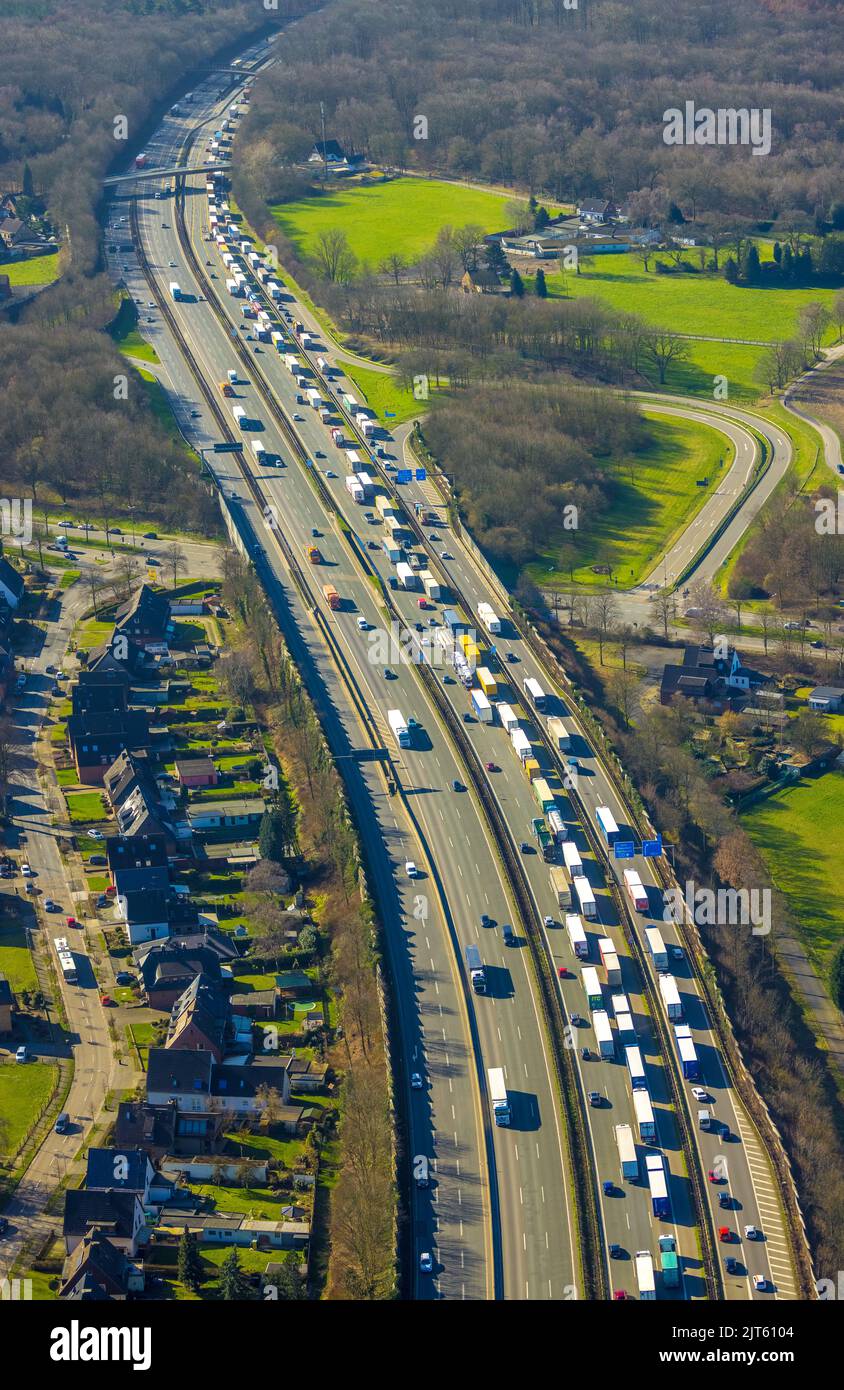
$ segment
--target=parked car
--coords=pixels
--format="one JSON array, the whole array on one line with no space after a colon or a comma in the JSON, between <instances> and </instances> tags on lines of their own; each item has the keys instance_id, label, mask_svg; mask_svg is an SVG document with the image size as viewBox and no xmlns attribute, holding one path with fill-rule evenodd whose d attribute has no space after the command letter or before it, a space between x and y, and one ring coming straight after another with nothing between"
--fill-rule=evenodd
<instances>
[{"instance_id":1,"label":"parked car","mask_svg":"<svg viewBox=\"0 0 844 1390\"><path fill-rule=\"evenodd\" d=\"M16 1049L15 1058L16 1063L26 1063L29 1058L28 1048L25 1045L21 1045Z\"/></svg>"}]
</instances>

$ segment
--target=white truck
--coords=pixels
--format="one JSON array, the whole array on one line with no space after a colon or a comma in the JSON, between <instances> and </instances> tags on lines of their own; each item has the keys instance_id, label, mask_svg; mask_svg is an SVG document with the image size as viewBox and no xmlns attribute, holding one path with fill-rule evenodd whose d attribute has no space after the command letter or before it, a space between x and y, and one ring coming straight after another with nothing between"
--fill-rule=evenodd
<instances>
[{"instance_id":1,"label":"white truck","mask_svg":"<svg viewBox=\"0 0 844 1390\"><path fill-rule=\"evenodd\" d=\"M647 912L649 905L648 894L637 871L625 868L623 872L624 884L628 895L635 909L641 912Z\"/></svg>"},{"instance_id":2,"label":"white truck","mask_svg":"<svg viewBox=\"0 0 844 1390\"><path fill-rule=\"evenodd\" d=\"M637 1251L635 1255L635 1270L640 1299L647 1301L652 1301L656 1299L653 1261L650 1252L644 1251Z\"/></svg>"},{"instance_id":3,"label":"white truck","mask_svg":"<svg viewBox=\"0 0 844 1390\"><path fill-rule=\"evenodd\" d=\"M179 284L176 282L170 282L169 287L169 291L171 296L174 301L181 301L181 292Z\"/></svg>"},{"instance_id":4,"label":"white truck","mask_svg":"<svg viewBox=\"0 0 844 1390\"><path fill-rule=\"evenodd\" d=\"M479 689L473 689L470 693L470 698L474 714L481 723L491 723L493 719L493 710L490 702L486 695Z\"/></svg>"},{"instance_id":5,"label":"white truck","mask_svg":"<svg viewBox=\"0 0 844 1390\"><path fill-rule=\"evenodd\" d=\"M629 1181L633 1181L639 1178L639 1166L635 1142L632 1130L629 1124L620 1124L615 1127L616 1141L619 1155L622 1178Z\"/></svg>"},{"instance_id":6,"label":"white truck","mask_svg":"<svg viewBox=\"0 0 844 1390\"><path fill-rule=\"evenodd\" d=\"M465 949L466 964L472 987L475 993L484 994L486 990L486 982L485 971L478 947L473 943L469 943Z\"/></svg>"},{"instance_id":7,"label":"white truck","mask_svg":"<svg viewBox=\"0 0 844 1390\"><path fill-rule=\"evenodd\" d=\"M517 755L523 763L531 755L532 747L529 739L519 725L516 729L511 730L511 740L515 751Z\"/></svg>"},{"instance_id":8,"label":"white truck","mask_svg":"<svg viewBox=\"0 0 844 1390\"><path fill-rule=\"evenodd\" d=\"M550 876L551 888L555 895L558 906L562 909L569 910L572 906L572 888L570 876L564 866L552 865L550 869Z\"/></svg>"},{"instance_id":9,"label":"white truck","mask_svg":"<svg viewBox=\"0 0 844 1390\"><path fill-rule=\"evenodd\" d=\"M482 601L477 608L478 616L483 626L493 635L498 635L501 631L501 622L490 604Z\"/></svg>"},{"instance_id":10,"label":"white truck","mask_svg":"<svg viewBox=\"0 0 844 1390\"><path fill-rule=\"evenodd\" d=\"M658 928L650 926L645 928L646 944L652 958L654 966L657 971L668 971L668 954L661 933Z\"/></svg>"},{"instance_id":11,"label":"white truck","mask_svg":"<svg viewBox=\"0 0 844 1390\"><path fill-rule=\"evenodd\" d=\"M496 1126L509 1127L511 1117L506 1085L503 1068L489 1068L488 1073L488 1085L493 1116Z\"/></svg>"},{"instance_id":12,"label":"white truck","mask_svg":"<svg viewBox=\"0 0 844 1390\"><path fill-rule=\"evenodd\" d=\"M505 703L498 706L498 714L503 728L510 734L519 727L518 719L511 707Z\"/></svg>"},{"instance_id":13,"label":"white truck","mask_svg":"<svg viewBox=\"0 0 844 1390\"><path fill-rule=\"evenodd\" d=\"M401 711L397 709L388 710L388 721L394 737L399 748L409 748L411 744L409 728Z\"/></svg>"},{"instance_id":14,"label":"white truck","mask_svg":"<svg viewBox=\"0 0 844 1390\"><path fill-rule=\"evenodd\" d=\"M574 890L576 894L582 916L590 920L597 917L597 905L593 890L585 876L579 876L572 879Z\"/></svg>"},{"instance_id":15,"label":"white truck","mask_svg":"<svg viewBox=\"0 0 844 1390\"><path fill-rule=\"evenodd\" d=\"M568 751L571 746L571 735L564 721L560 717L553 716L548 719L547 724L548 732L556 748L562 751Z\"/></svg>"},{"instance_id":16,"label":"white truck","mask_svg":"<svg viewBox=\"0 0 844 1390\"><path fill-rule=\"evenodd\" d=\"M417 575L408 563L404 561L399 561L396 566L396 573L400 586L406 590L416 590L419 586Z\"/></svg>"},{"instance_id":17,"label":"white truck","mask_svg":"<svg viewBox=\"0 0 844 1390\"><path fill-rule=\"evenodd\" d=\"M592 1015L592 1021L596 1040L601 1057L608 1060L615 1058L615 1045L613 1032L609 1017L605 1010L595 1010Z\"/></svg>"},{"instance_id":18,"label":"white truck","mask_svg":"<svg viewBox=\"0 0 844 1390\"><path fill-rule=\"evenodd\" d=\"M578 849L574 842L570 841L564 841L561 846L564 862L572 878L584 877L583 864Z\"/></svg>"},{"instance_id":19,"label":"white truck","mask_svg":"<svg viewBox=\"0 0 844 1390\"><path fill-rule=\"evenodd\" d=\"M683 1016L683 1008L675 978L668 974L659 974L659 986L663 1004L668 1018L673 1022L682 1022Z\"/></svg>"}]
</instances>

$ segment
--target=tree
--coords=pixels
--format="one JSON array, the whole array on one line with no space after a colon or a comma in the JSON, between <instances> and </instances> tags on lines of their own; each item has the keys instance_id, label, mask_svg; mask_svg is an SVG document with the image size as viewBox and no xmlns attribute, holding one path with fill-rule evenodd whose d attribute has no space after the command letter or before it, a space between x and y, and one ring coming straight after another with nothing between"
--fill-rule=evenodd
<instances>
[{"instance_id":1,"label":"tree","mask_svg":"<svg viewBox=\"0 0 844 1390\"><path fill-rule=\"evenodd\" d=\"M673 362L687 361L689 353L687 342L673 333L661 330L654 330L646 336L643 344L645 355L657 369L660 384L665 384L668 366Z\"/></svg>"},{"instance_id":2,"label":"tree","mask_svg":"<svg viewBox=\"0 0 844 1390\"><path fill-rule=\"evenodd\" d=\"M535 282L535 293L537 298L546 299L548 294L545 273L543 269L539 268L536 275Z\"/></svg>"},{"instance_id":3,"label":"tree","mask_svg":"<svg viewBox=\"0 0 844 1390\"><path fill-rule=\"evenodd\" d=\"M844 942L838 948L834 956L830 970L830 990L831 996L838 1009L844 1011Z\"/></svg>"},{"instance_id":4,"label":"tree","mask_svg":"<svg viewBox=\"0 0 844 1390\"><path fill-rule=\"evenodd\" d=\"M261 857L277 864L283 863L288 852L297 844L297 816L289 790L285 788L279 794L275 803L264 812L259 829L259 846Z\"/></svg>"},{"instance_id":5,"label":"tree","mask_svg":"<svg viewBox=\"0 0 844 1390\"><path fill-rule=\"evenodd\" d=\"M357 264L357 259L351 249L346 232L342 228L332 227L318 233L314 247L313 258L323 277L331 283L346 284L353 279Z\"/></svg>"},{"instance_id":6,"label":"tree","mask_svg":"<svg viewBox=\"0 0 844 1390\"><path fill-rule=\"evenodd\" d=\"M533 221L533 217L529 203L523 200L516 199L507 202L504 209L504 216L509 225L509 229L518 234L524 233L530 230Z\"/></svg>"},{"instance_id":7,"label":"tree","mask_svg":"<svg viewBox=\"0 0 844 1390\"><path fill-rule=\"evenodd\" d=\"M178 541L172 541L165 549L166 562L172 574L172 587L176 588L179 576L185 570L187 559L184 549Z\"/></svg>"},{"instance_id":8,"label":"tree","mask_svg":"<svg viewBox=\"0 0 844 1390\"><path fill-rule=\"evenodd\" d=\"M663 588L657 592L651 600L650 605L656 616L662 625L664 638L667 643L669 635L669 625L676 613L676 596L670 588Z\"/></svg>"},{"instance_id":9,"label":"tree","mask_svg":"<svg viewBox=\"0 0 844 1390\"><path fill-rule=\"evenodd\" d=\"M302 1264L300 1255L294 1251L288 1251L283 1256L280 1262L280 1268L276 1270L264 1280L264 1286L271 1285L278 1289L279 1299L285 1301L304 1300L307 1296L305 1278L302 1271Z\"/></svg>"},{"instance_id":10,"label":"tree","mask_svg":"<svg viewBox=\"0 0 844 1390\"><path fill-rule=\"evenodd\" d=\"M600 665L604 665L604 646L610 632L615 623L617 613L615 598L612 592L608 590L602 590L596 597L593 609L598 636Z\"/></svg>"},{"instance_id":11,"label":"tree","mask_svg":"<svg viewBox=\"0 0 844 1390\"><path fill-rule=\"evenodd\" d=\"M810 757L829 740L829 728L824 715L805 707L791 723L788 736L790 741L795 748Z\"/></svg>"},{"instance_id":12,"label":"tree","mask_svg":"<svg viewBox=\"0 0 844 1390\"><path fill-rule=\"evenodd\" d=\"M31 168L27 161L23 166L22 181L22 191L24 196L31 199L34 194L34 183Z\"/></svg>"},{"instance_id":13,"label":"tree","mask_svg":"<svg viewBox=\"0 0 844 1390\"><path fill-rule=\"evenodd\" d=\"M629 728L631 723L631 717L640 683L638 678L633 672L626 669L612 669L606 679L606 686L608 697L622 716L625 727Z\"/></svg>"},{"instance_id":14,"label":"tree","mask_svg":"<svg viewBox=\"0 0 844 1390\"><path fill-rule=\"evenodd\" d=\"M242 1301L250 1298L250 1288L248 1279L240 1266L239 1255L236 1247L232 1247L229 1253L225 1258L220 1267L220 1276L218 1286L221 1298L226 1301Z\"/></svg>"},{"instance_id":15,"label":"tree","mask_svg":"<svg viewBox=\"0 0 844 1390\"><path fill-rule=\"evenodd\" d=\"M407 268L407 261L398 252L393 252L381 262L380 269L382 273L390 276L394 281L397 288L399 286L402 276Z\"/></svg>"},{"instance_id":16,"label":"tree","mask_svg":"<svg viewBox=\"0 0 844 1390\"><path fill-rule=\"evenodd\" d=\"M811 302L802 309L797 320L802 340L810 349L814 357L819 357L824 334L831 320L829 312L824 304L820 302Z\"/></svg>"},{"instance_id":17,"label":"tree","mask_svg":"<svg viewBox=\"0 0 844 1390\"><path fill-rule=\"evenodd\" d=\"M196 1293L202 1284L204 1276L204 1266L199 1252L196 1233L185 1227L180 1238L178 1253L178 1276L181 1283L192 1292Z\"/></svg>"},{"instance_id":18,"label":"tree","mask_svg":"<svg viewBox=\"0 0 844 1390\"><path fill-rule=\"evenodd\" d=\"M519 271L514 268L511 273L510 284L510 292L513 297L522 298L525 292L524 283Z\"/></svg>"}]
</instances>

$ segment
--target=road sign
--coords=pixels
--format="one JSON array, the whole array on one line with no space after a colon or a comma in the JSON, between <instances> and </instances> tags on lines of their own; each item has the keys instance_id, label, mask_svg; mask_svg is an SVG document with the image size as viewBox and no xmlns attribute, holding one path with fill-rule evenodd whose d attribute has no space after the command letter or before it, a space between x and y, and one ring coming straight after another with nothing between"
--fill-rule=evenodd
<instances>
[{"instance_id":1,"label":"road sign","mask_svg":"<svg viewBox=\"0 0 844 1390\"><path fill-rule=\"evenodd\" d=\"M657 839L643 842L642 847L642 853L644 857L660 857L663 852L662 839L660 835Z\"/></svg>"},{"instance_id":2,"label":"road sign","mask_svg":"<svg viewBox=\"0 0 844 1390\"><path fill-rule=\"evenodd\" d=\"M424 482L427 476L425 468L417 468L415 471L415 480L418 482Z\"/></svg>"},{"instance_id":3,"label":"road sign","mask_svg":"<svg viewBox=\"0 0 844 1390\"><path fill-rule=\"evenodd\" d=\"M408 483L412 481L413 474L411 469L397 469L396 480L397 484Z\"/></svg>"},{"instance_id":4,"label":"road sign","mask_svg":"<svg viewBox=\"0 0 844 1390\"><path fill-rule=\"evenodd\" d=\"M628 859L635 857L635 842L630 842L615 841L613 847L615 859Z\"/></svg>"},{"instance_id":5,"label":"road sign","mask_svg":"<svg viewBox=\"0 0 844 1390\"><path fill-rule=\"evenodd\" d=\"M212 450L216 453L223 453L234 452L243 453L243 442L235 442L231 443L215 443Z\"/></svg>"}]
</instances>

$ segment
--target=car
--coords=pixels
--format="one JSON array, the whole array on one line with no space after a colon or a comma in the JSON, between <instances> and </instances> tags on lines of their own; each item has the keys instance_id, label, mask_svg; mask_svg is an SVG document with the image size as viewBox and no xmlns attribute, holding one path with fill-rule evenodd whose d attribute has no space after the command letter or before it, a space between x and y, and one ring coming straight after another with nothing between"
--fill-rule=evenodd
<instances>
[{"instance_id":1,"label":"car","mask_svg":"<svg viewBox=\"0 0 844 1390\"><path fill-rule=\"evenodd\" d=\"M68 1112L61 1112L57 1117L54 1124L54 1131L58 1134L64 1134L68 1132L70 1124L70 1117Z\"/></svg>"},{"instance_id":2,"label":"car","mask_svg":"<svg viewBox=\"0 0 844 1390\"><path fill-rule=\"evenodd\" d=\"M16 1049L15 1058L16 1063L26 1063L29 1058L28 1048L25 1045L21 1045Z\"/></svg>"},{"instance_id":3,"label":"car","mask_svg":"<svg viewBox=\"0 0 844 1390\"><path fill-rule=\"evenodd\" d=\"M491 917L487 913L482 913L480 919L480 924L482 928L488 928L492 925L492 921Z\"/></svg>"},{"instance_id":4,"label":"car","mask_svg":"<svg viewBox=\"0 0 844 1390\"><path fill-rule=\"evenodd\" d=\"M747 1240L761 1240L761 1231L755 1225L749 1224L744 1227L744 1235Z\"/></svg>"},{"instance_id":5,"label":"car","mask_svg":"<svg viewBox=\"0 0 844 1390\"><path fill-rule=\"evenodd\" d=\"M331 479L336 479L337 475L332 469L327 469L325 474L326 478Z\"/></svg>"},{"instance_id":6,"label":"car","mask_svg":"<svg viewBox=\"0 0 844 1390\"><path fill-rule=\"evenodd\" d=\"M563 965L558 967L558 974L561 979L567 979L574 978L573 973L567 966Z\"/></svg>"},{"instance_id":7,"label":"car","mask_svg":"<svg viewBox=\"0 0 844 1390\"><path fill-rule=\"evenodd\" d=\"M732 1198L728 1192L721 1192L718 1197L719 1207L723 1209L731 1209L732 1205Z\"/></svg>"},{"instance_id":8,"label":"car","mask_svg":"<svg viewBox=\"0 0 844 1390\"><path fill-rule=\"evenodd\" d=\"M154 568L161 565L162 561L155 555L150 554L145 556L145 562L148 567Z\"/></svg>"},{"instance_id":9,"label":"car","mask_svg":"<svg viewBox=\"0 0 844 1390\"><path fill-rule=\"evenodd\" d=\"M111 899L105 894L101 892L96 899L95 905L99 909L107 907L111 905Z\"/></svg>"},{"instance_id":10,"label":"car","mask_svg":"<svg viewBox=\"0 0 844 1390\"><path fill-rule=\"evenodd\" d=\"M725 1269L728 1274L737 1274L739 1271L739 1264L735 1257L732 1256L728 1256L725 1261Z\"/></svg>"},{"instance_id":11,"label":"car","mask_svg":"<svg viewBox=\"0 0 844 1390\"><path fill-rule=\"evenodd\" d=\"M768 1282L766 1276L759 1274L753 1274L753 1286L755 1291L766 1291L768 1288Z\"/></svg>"},{"instance_id":12,"label":"car","mask_svg":"<svg viewBox=\"0 0 844 1390\"><path fill-rule=\"evenodd\" d=\"M115 980L118 985L129 985L134 983L134 976L128 971L123 970L116 973Z\"/></svg>"},{"instance_id":13,"label":"car","mask_svg":"<svg viewBox=\"0 0 844 1390\"><path fill-rule=\"evenodd\" d=\"M37 888L34 882L30 881L25 882L25 892L29 895L33 895L37 894L39 890Z\"/></svg>"},{"instance_id":14,"label":"car","mask_svg":"<svg viewBox=\"0 0 844 1390\"><path fill-rule=\"evenodd\" d=\"M601 1096L599 1092L594 1090L588 1092L589 1105L596 1108L601 1106Z\"/></svg>"},{"instance_id":15,"label":"car","mask_svg":"<svg viewBox=\"0 0 844 1390\"><path fill-rule=\"evenodd\" d=\"M45 667L45 674L54 674L57 668L52 664L47 664Z\"/></svg>"},{"instance_id":16,"label":"car","mask_svg":"<svg viewBox=\"0 0 844 1390\"><path fill-rule=\"evenodd\" d=\"M156 307L155 302L151 301L147 301L147 307L153 309Z\"/></svg>"},{"instance_id":17,"label":"car","mask_svg":"<svg viewBox=\"0 0 844 1390\"><path fill-rule=\"evenodd\" d=\"M487 762L485 765L487 772L496 772L499 770L497 765L493 762Z\"/></svg>"},{"instance_id":18,"label":"car","mask_svg":"<svg viewBox=\"0 0 844 1390\"><path fill-rule=\"evenodd\" d=\"M71 529L75 528L76 524L72 519L66 519L59 522L59 525L64 529Z\"/></svg>"},{"instance_id":19,"label":"car","mask_svg":"<svg viewBox=\"0 0 844 1390\"><path fill-rule=\"evenodd\" d=\"M628 1295L624 1289L618 1289L613 1291L613 1301L627 1301Z\"/></svg>"},{"instance_id":20,"label":"car","mask_svg":"<svg viewBox=\"0 0 844 1390\"><path fill-rule=\"evenodd\" d=\"M415 1090L419 1090L423 1088L423 1080L421 1074L415 1072L411 1074L410 1081L411 1088Z\"/></svg>"},{"instance_id":21,"label":"car","mask_svg":"<svg viewBox=\"0 0 844 1390\"><path fill-rule=\"evenodd\" d=\"M453 677L446 673L443 677L443 684L446 685L454 684L455 682Z\"/></svg>"},{"instance_id":22,"label":"car","mask_svg":"<svg viewBox=\"0 0 844 1390\"><path fill-rule=\"evenodd\" d=\"M150 531L151 532L143 533L142 539L153 540L157 539L157 533Z\"/></svg>"},{"instance_id":23,"label":"car","mask_svg":"<svg viewBox=\"0 0 844 1390\"><path fill-rule=\"evenodd\" d=\"M441 543L441 538L435 533L429 533L429 540L433 543Z\"/></svg>"},{"instance_id":24,"label":"car","mask_svg":"<svg viewBox=\"0 0 844 1390\"><path fill-rule=\"evenodd\" d=\"M824 641L820 639L814 639L810 644L811 647L815 649L823 649L825 645Z\"/></svg>"},{"instance_id":25,"label":"car","mask_svg":"<svg viewBox=\"0 0 844 1390\"><path fill-rule=\"evenodd\" d=\"M604 1195L612 1195L615 1189L615 1185L613 1180L609 1179L603 1181L602 1188Z\"/></svg>"},{"instance_id":26,"label":"car","mask_svg":"<svg viewBox=\"0 0 844 1390\"><path fill-rule=\"evenodd\" d=\"M670 948L670 955L676 960L684 960L684 952L682 947L673 944Z\"/></svg>"},{"instance_id":27,"label":"car","mask_svg":"<svg viewBox=\"0 0 844 1390\"><path fill-rule=\"evenodd\" d=\"M200 418L201 412L197 410L192 410L190 413L190 419L196 419Z\"/></svg>"},{"instance_id":28,"label":"car","mask_svg":"<svg viewBox=\"0 0 844 1390\"><path fill-rule=\"evenodd\" d=\"M720 1243L732 1243L736 1238L734 1232L729 1227L720 1227L718 1234Z\"/></svg>"},{"instance_id":29,"label":"car","mask_svg":"<svg viewBox=\"0 0 844 1390\"><path fill-rule=\"evenodd\" d=\"M512 927L508 924L504 924L502 927L502 938L505 945L509 947L515 944L515 938Z\"/></svg>"},{"instance_id":30,"label":"car","mask_svg":"<svg viewBox=\"0 0 844 1390\"><path fill-rule=\"evenodd\" d=\"M176 263L173 259L169 261L169 266L170 268L174 268L176 267Z\"/></svg>"},{"instance_id":31,"label":"car","mask_svg":"<svg viewBox=\"0 0 844 1390\"><path fill-rule=\"evenodd\" d=\"M105 1007L114 1007L114 1002L111 997L107 994L100 995L100 1000L101 1004Z\"/></svg>"},{"instance_id":32,"label":"car","mask_svg":"<svg viewBox=\"0 0 844 1390\"><path fill-rule=\"evenodd\" d=\"M360 631L368 631L369 627L368 621L362 616L357 617L357 626Z\"/></svg>"},{"instance_id":33,"label":"car","mask_svg":"<svg viewBox=\"0 0 844 1390\"><path fill-rule=\"evenodd\" d=\"M123 534L121 527L113 526L109 528L111 534L118 535L118 536Z\"/></svg>"},{"instance_id":34,"label":"car","mask_svg":"<svg viewBox=\"0 0 844 1390\"><path fill-rule=\"evenodd\" d=\"M473 716L467 710L463 715L463 721L468 724L475 722Z\"/></svg>"},{"instance_id":35,"label":"car","mask_svg":"<svg viewBox=\"0 0 844 1390\"><path fill-rule=\"evenodd\" d=\"M388 667L384 668L383 675L385 680L391 680L395 679L395 675L389 667Z\"/></svg>"},{"instance_id":36,"label":"car","mask_svg":"<svg viewBox=\"0 0 844 1390\"><path fill-rule=\"evenodd\" d=\"M415 630L420 632L424 631L424 624L419 621L415 621L414 626Z\"/></svg>"},{"instance_id":37,"label":"car","mask_svg":"<svg viewBox=\"0 0 844 1390\"><path fill-rule=\"evenodd\" d=\"M452 790L455 792L463 792L465 789L462 783L457 779L453 779L451 783Z\"/></svg>"},{"instance_id":38,"label":"car","mask_svg":"<svg viewBox=\"0 0 844 1390\"><path fill-rule=\"evenodd\" d=\"M101 841L105 839L104 833L96 828L91 828L86 831L87 836L94 840Z\"/></svg>"},{"instance_id":39,"label":"car","mask_svg":"<svg viewBox=\"0 0 844 1390\"><path fill-rule=\"evenodd\" d=\"M71 915L66 917L66 926L74 928L80 928L82 924L78 920L76 917Z\"/></svg>"},{"instance_id":40,"label":"car","mask_svg":"<svg viewBox=\"0 0 844 1390\"><path fill-rule=\"evenodd\" d=\"M420 1271L424 1273L431 1273L433 1269L433 1262L431 1254L424 1250L420 1255L419 1262Z\"/></svg>"},{"instance_id":41,"label":"car","mask_svg":"<svg viewBox=\"0 0 844 1390\"><path fill-rule=\"evenodd\" d=\"M301 422L305 419L300 413L294 413L293 420L297 422Z\"/></svg>"},{"instance_id":42,"label":"car","mask_svg":"<svg viewBox=\"0 0 844 1390\"><path fill-rule=\"evenodd\" d=\"M544 925L547 928L551 928L555 926L555 921L553 917L546 914L543 919Z\"/></svg>"},{"instance_id":43,"label":"car","mask_svg":"<svg viewBox=\"0 0 844 1390\"><path fill-rule=\"evenodd\" d=\"M89 855L89 864L93 866L99 866L101 867L106 865L108 861L106 855L96 854Z\"/></svg>"},{"instance_id":44,"label":"car","mask_svg":"<svg viewBox=\"0 0 844 1390\"><path fill-rule=\"evenodd\" d=\"M453 555L449 552L443 550L441 559L449 561L453 559Z\"/></svg>"},{"instance_id":45,"label":"car","mask_svg":"<svg viewBox=\"0 0 844 1390\"><path fill-rule=\"evenodd\" d=\"M589 1047L585 1046L581 1048L581 1056L583 1060L587 1061L591 1059L591 1053Z\"/></svg>"},{"instance_id":46,"label":"car","mask_svg":"<svg viewBox=\"0 0 844 1390\"><path fill-rule=\"evenodd\" d=\"M418 875L418 870L415 861L411 860L407 860L405 863L405 872L407 877L414 880Z\"/></svg>"},{"instance_id":47,"label":"car","mask_svg":"<svg viewBox=\"0 0 844 1390\"><path fill-rule=\"evenodd\" d=\"M520 849L521 853L525 855L529 855L533 853L533 847L527 842L520 842Z\"/></svg>"},{"instance_id":48,"label":"car","mask_svg":"<svg viewBox=\"0 0 844 1390\"><path fill-rule=\"evenodd\" d=\"M579 1013L572 1013L570 1016L570 1020L573 1026L578 1027L588 1026L585 1019Z\"/></svg>"},{"instance_id":49,"label":"car","mask_svg":"<svg viewBox=\"0 0 844 1390\"><path fill-rule=\"evenodd\" d=\"M315 457L318 459L324 459L328 456L321 450L315 450Z\"/></svg>"},{"instance_id":50,"label":"car","mask_svg":"<svg viewBox=\"0 0 844 1390\"><path fill-rule=\"evenodd\" d=\"M61 905L50 898L46 898L44 902L45 911L52 913L56 913L61 911Z\"/></svg>"},{"instance_id":51,"label":"car","mask_svg":"<svg viewBox=\"0 0 844 1390\"><path fill-rule=\"evenodd\" d=\"M711 1098L705 1089L698 1086L693 1086L691 1089L693 1097L698 1101L709 1102Z\"/></svg>"},{"instance_id":52,"label":"car","mask_svg":"<svg viewBox=\"0 0 844 1390\"><path fill-rule=\"evenodd\" d=\"M510 664L514 664L519 662L519 658L516 654L512 652L507 652L507 662Z\"/></svg>"},{"instance_id":53,"label":"car","mask_svg":"<svg viewBox=\"0 0 844 1390\"><path fill-rule=\"evenodd\" d=\"M33 872L29 864L25 861L21 863L21 872L24 877L27 878L32 876Z\"/></svg>"}]
</instances>

